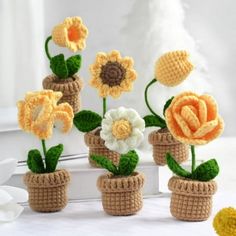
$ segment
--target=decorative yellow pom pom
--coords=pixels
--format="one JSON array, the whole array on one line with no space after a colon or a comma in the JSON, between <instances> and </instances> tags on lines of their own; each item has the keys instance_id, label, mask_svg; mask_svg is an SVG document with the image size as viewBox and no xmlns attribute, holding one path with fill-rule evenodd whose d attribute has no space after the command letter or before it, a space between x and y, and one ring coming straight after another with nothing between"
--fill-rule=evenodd
<instances>
[{"instance_id":1,"label":"decorative yellow pom pom","mask_svg":"<svg viewBox=\"0 0 236 236\"><path fill-rule=\"evenodd\" d=\"M184 80L185 80L192 70L193 69L193 65L188 60L188 53L185 51L173 51L165 54L158 59L156 63L155 72L155 78L161 83L166 86L167 86L171 87L176 86L182 82Z\"/></svg>"},{"instance_id":2,"label":"decorative yellow pom pom","mask_svg":"<svg viewBox=\"0 0 236 236\"><path fill-rule=\"evenodd\" d=\"M216 232L219 236L236 236L236 209L229 207L230 208L225 208L219 211L214 218L213 222L213 226Z\"/></svg>"}]
</instances>

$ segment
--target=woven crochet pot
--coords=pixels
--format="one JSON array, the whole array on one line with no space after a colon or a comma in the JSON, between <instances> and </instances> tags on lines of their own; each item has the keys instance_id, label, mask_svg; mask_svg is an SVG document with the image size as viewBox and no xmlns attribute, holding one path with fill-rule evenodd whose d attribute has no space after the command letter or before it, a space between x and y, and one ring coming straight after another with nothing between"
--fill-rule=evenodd
<instances>
[{"instance_id":1,"label":"woven crochet pot","mask_svg":"<svg viewBox=\"0 0 236 236\"><path fill-rule=\"evenodd\" d=\"M119 163L120 158L120 154L116 152L110 150L106 147L104 143L105 143L103 139L101 139L100 134L100 129L96 129L96 130L89 132L84 135L85 144L89 147L89 162L92 167L99 167L96 163L96 162L91 159L91 156L92 154L97 155L101 155L106 157L112 161L115 165L118 165Z\"/></svg>"},{"instance_id":2,"label":"woven crochet pot","mask_svg":"<svg viewBox=\"0 0 236 236\"><path fill-rule=\"evenodd\" d=\"M73 77L64 80L60 79L55 75L48 75L43 81L43 88L46 89L50 89L54 91L59 91L63 93L63 97L59 100L58 104L65 102L69 103L72 107L75 114L76 113L80 110L81 103L80 105L80 92L82 88L82 81L77 75L73 75Z\"/></svg>"},{"instance_id":3,"label":"woven crochet pot","mask_svg":"<svg viewBox=\"0 0 236 236\"><path fill-rule=\"evenodd\" d=\"M111 174L106 174L102 175L98 178L97 185L98 189L102 194L102 202L103 208L105 212L111 215L117 216L121 216L132 215L136 213L141 209L143 205L142 188L144 184L144 175L140 173L136 172L131 176L125 177L115 177Z\"/></svg>"},{"instance_id":4,"label":"woven crochet pot","mask_svg":"<svg viewBox=\"0 0 236 236\"><path fill-rule=\"evenodd\" d=\"M148 139L149 143L154 146L153 147L153 156L154 160L157 165L162 166L166 165L166 153L169 152L173 155L174 159L179 163L181 163L187 160L189 155L189 146L181 143L174 138L167 128L163 128L165 129L159 129L158 131L154 131L149 134Z\"/></svg>"},{"instance_id":5,"label":"woven crochet pot","mask_svg":"<svg viewBox=\"0 0 236 236\"><path fill-rule=\"evenodd\" d=\"M70 176L68 172L62 169L63 170L58 170L52 173L37 174L31 172L27 172L24 177L24 182L27 187L29 195L29 204L32 210L40 212L54 212L62 210L67 204L68 200L67 194L67 190L68 184L70 180Z\"/></svg>"},{"instance_id":6,"label":"woven crochet pot","mask_svg":"<svg viewBox=\"0 0 236 236\"><path fill-rule=\"evenodd\" d=\"M170 207L171 215L180 220L187 221L203 221L208 219L211 213L212 207L212 195L216 192L217 188L216 182L212 181L205 182L189 180L178 177L172 177L169 181L168 186L172 193Z\"/></svg>"}]
</instances>

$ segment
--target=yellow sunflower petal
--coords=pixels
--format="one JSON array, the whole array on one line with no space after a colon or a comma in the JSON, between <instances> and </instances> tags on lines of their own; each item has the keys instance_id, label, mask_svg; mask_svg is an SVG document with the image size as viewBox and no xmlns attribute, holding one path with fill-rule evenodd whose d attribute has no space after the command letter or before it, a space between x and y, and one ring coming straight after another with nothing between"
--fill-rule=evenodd
<instances>
[{"instance_id":1,"label":"yellow sunflower petal","mask_svg":"<svg viewBox=\"0 0 236 236\"><path fill-rule=\"evenodd\" d=\"M133 67L134 63L134 62L133 58L129 57L124 57L121 61L121 65L126 69L131 69Z\"/></svg>"},{"instance_id":2,"label":"yellow sunflower petal","mask_svg":"<svg viewBox=\"0 0 236 236\"><path fill-rule=\"evenodd\" d=\"M120 52L116 50L114 50L112 51L108 54L108 60L113 62L118 61L118 63L121 58Z\"/></svg>"},{"instance_id":3,"label":"yellow sunflower petal","mask_svg":"<svg viewBox=\"0 0 236 236\"><path fill-rule=\"evenodd\" d=\"M114 86L116 87L112 87L108 90L110 90L109 93L113 98L117 98L120 97L122 90L123 89L119 86Z\"/></svg>"},{"instance_id":4,"label":"yellow sunflower petal","mask_svg":"<svg viewBox=\"0 0 236 236\"><path fill-rule=\"evenodd\" d=\"M137 76L137 74L135 70L131 69L127 69L126 72L126 76L125 77L126 79L130 79L132 81L136 80Z\"/></svg>"}]
</instances>

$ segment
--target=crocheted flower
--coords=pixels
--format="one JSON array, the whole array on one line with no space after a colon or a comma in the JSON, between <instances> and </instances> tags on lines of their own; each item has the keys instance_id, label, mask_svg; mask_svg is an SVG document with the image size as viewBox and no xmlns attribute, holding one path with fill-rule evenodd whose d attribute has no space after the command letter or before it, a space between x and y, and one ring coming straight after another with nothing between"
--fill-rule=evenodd
<instances>
[{"instance_id":1,"label":"crocheted flower","mask_svg":"<svg viewBox=\"0 0 236 236\"><path fill-rule=\"evenodd\" d=\"M213 223L214 228L216 232L219 236L236 236L236 209L235 209L231 207L228 208L224 208L218 212L214 218Z\"/></svg>"},{"instance_id":2,"label":"crocheted flower","mask_svg":"<svg viewBox=\"0 0 236 236\"><path fill-rule=\"evenodd\" d=\"M188 60L188 53L185 51L173 51L165 54L158 59L156 63L155 70L155 78L161 83L166 86L176 86L182 82L184 80L185 80L192 70L193 69L193 65Z\"/></svg>"},{"instance_id":3,"label":"crocheted flower","mask_svg":"<svg viewBox=\"0 0 236 236\"><path fill-rule=\"evenodd\" d=\"M73 111L71 107L68 103L64 103L57 105L58 100L62 97L62 92L55 92L51 90L44 90L37 92L30 92L26 94L24 101L20 101L17 103L18 109L18 119L19 125L24 131L32 133L41 139L47 139L51 137L53 128L54 125L59 126L62 132L67 132L71 129L73 120Z\"/></svg>"},{"instance_id":4,"label":"crocheted flower","mask_svg":"<svg viewBox=\"0 0 236 236\"><path fill-rule=\"evenodd\" d=\"M87 37L88 33L88 29L87 28L83 23L81 18L79 17L68 17L60 24L54 27L53 31L52 32L52 38L54 42L58 45L62 47L66 47L72 51L75 52L79 50L83 50L86 46L86 42L85 41Z\"/></svg>"},{"instance_id":5,"label":"crocheted flower","mask_svg":"<svg viewBox=\"0 0 236 236\"><path fill-rule=\"evenodd\" d=\"M130 150L136 148L141 142L143 138L143 132L145 128L145 122L134 109L121 107L117 109L112 109L105 113L105 117L102 121L102 129L100 134L102 139L105 141L105 146L111 150L115 151L122 154L126 154Z\"/></svg>"},{"instance_id":6,"label":"crocheted flower","mask_svg":"<svg viewBox=\"0 0 236 236\"><path fill-rule=\"evenodd\" d=\"M137 76L136 72L133 68L134 63L132 58L126 57L122 58L119 52L114 49L111 53L107 54L102 52L97 54L96 58L95 63L90 66L90 70L92 77L90 81L90 85L98 89L100 97L106 97L109 95L114 98L118 98L122 92L132 91L132 84L134 80L135 80Z\"/></svg>"},{"instance_id":7,"label":"crocheted flower","mask_svg":"<svg viewBox=\"0 0 236 236\"><path fill-rule=\"evenodd\" d=\"M0 162L0 222L7 222L15 220L22 212L25 209L20 205L16 203L21 202L26 202L28 199L28 195L27 191L23 189L10 186L1 186L1 183L2 184L7 181L11 177L15 170L17 164L17 160L15 159L7 159Z\"/></svg>"},{"instance_id":8,"label":"crocheted flower","mask_svg":"<svg viewBox=\"0 0 236 236\"><path fill-rule=\"evenodd\" d=\"M194 145L202 145L207 143L219 136L223 132L224 124L222 118L218 114L218 108L216 103L213 97L209 95L198 95L192 92L183 92L174 98L170 105L165 112L166 122L169 130L176 139L183 143Z\"/></svg>"}]
</instances>

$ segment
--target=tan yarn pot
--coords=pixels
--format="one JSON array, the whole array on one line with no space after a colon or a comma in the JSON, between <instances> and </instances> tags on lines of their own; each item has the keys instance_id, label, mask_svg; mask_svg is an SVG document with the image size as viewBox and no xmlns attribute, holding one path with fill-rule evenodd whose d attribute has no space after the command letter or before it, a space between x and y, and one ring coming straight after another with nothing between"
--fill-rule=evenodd
<instances>
[{"instance_id":1,"label":"tan yarn pot","mask_svg":"<svg viewBox=\"0 0 236 236\"><path fill-rule=\"evenodd\" d=\"M156 164L160 166L162 166L166 165L166 153L169 152L173 155L174 159L179 163L181 163L187 160L189 155L189 146L181 143L174 138L167 128L163 128L165 129L160 129L156 131L151 132L148 137L148 140L151 145L153 145L153 158Z\"/></svg>"},{"instance_id":2,"label":"tan yarn pot","mask_svg":"<svg viewBox=\"0 0 236 236\"><path fill-rule=\"evenodd\" d=\"M168 186L172 193L170 207L171 215L180 220L187 221L203 221L208 219L211 213L212 207L212 198L213 194L217 191L217 185L215 181L210 181L206 182L189 180L178 177L172 177L169 181Z\"/></svg>"},{"instance_id":3,"label":"tan yarn pot","mask_svg":"<svg viewBox=\"0 0 236 236\"><path fill-rule=\"evenodd\" d=\"M48 75L43 81L43 88L46 89L50 89L54 91L59 91L63 93L63 97L59 100L58 104L65 102L69 103L72 106L74 113L77 113L80 109L81 104L80 99L80 92L82 88L82 81L76 74L71 77L63 80L58 78L56 75Z\"/></svg>"},{"instance_id":4,"label":"tan yarn pot","mask_svg":"<svg viewBox=\"0 0 236 236\"><path fill-rule=\"evenodd\" d=\"M121 216L132 215L138 212L142 208L143 204L142 187L143 187L145 178L143 174L134 171L133 175L126 177L115 177L111 174L105 174L100 176L97 181L97 186L99 190L102 194L102 202L103 208L105 212L111 215L117 216Z\"/></svg>"},{"instance_id":5,"label":"tan yarn pot","mask_svg":"<svg viewBox=\"0 0 236 236\"><path fill-rule=\"evenodd\" d=\"M62 169L63 170L58 170L52 173L48 173L38 174L30 172L27 172L24 177L24 182L27 187L29 195L29 204L32 210L40 212L54 212L62 210L67 204L68 200L67 194L67 190L68 184L70 180L70 175L66 170Z\"/></svg>"},{"instance_id":6,"label":"tan yarn pot","mask_svg":"<svg viewBox=\"0 0 236 236\"><path fill-rule=\"evenodd\" d=\"M103 139L101 139L100 134L100 129L99 129L92 131L85 134L84 137L85 143L89 148L89 162L92 167L100 167L91 159L91 155L101 155L106 157L112 161L115 165L118 165L119 163L120 158L120 154L116 152L110 150L106 147L104 143L105 143Z\"/></svg>"}]
</instances>

